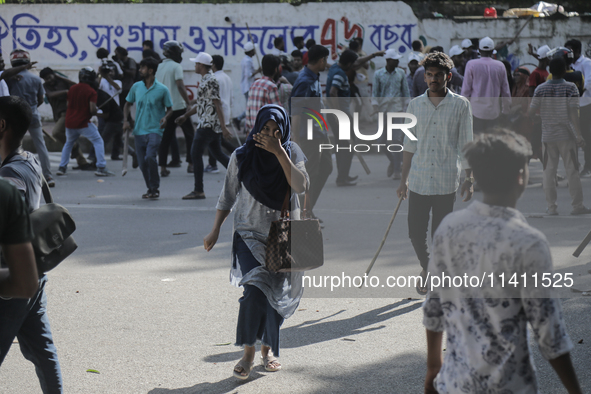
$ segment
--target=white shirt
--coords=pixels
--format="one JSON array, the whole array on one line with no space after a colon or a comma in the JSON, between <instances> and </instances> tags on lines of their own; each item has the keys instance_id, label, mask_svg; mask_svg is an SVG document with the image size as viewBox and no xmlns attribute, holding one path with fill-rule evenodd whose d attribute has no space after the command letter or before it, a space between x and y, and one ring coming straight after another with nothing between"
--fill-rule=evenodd
<instances>
[{"instance_id":1,"label":"white shirt","mask_svg":"<svg viewBox=\"0 0 591 394\"><path fill-rule=\"evenodd\" d=\"M231 115L232 99L233 85L230 77L222 70L219 70L214 73L214 75L218 81L220 98L222 104L222 108L224 115L225 124L230 125Z\"/></svg>"},{"instance_id":2,"label":"white shirt","mask_svg":"<svg viewBox=\"0 0 591 394\"><path fill-rule=\"evenodd\" d=\"M113 61L113 62L116 66L117 70L117 74L119 75L123 75L123 72L119 64L118 63ZM98 63L95 70L97 73L98 74L100 75L99 69L102 64L102 60L98 60Z\"/></svg>"},{"instance_id":3,"label":"white shirt","mask_svg":"<svg viewBox=\"0 0 591 394\"><path fill-rule=\"evenodd\" d=\"M580 106L585 106L591 104L591 60L583 55L582 54L579 58L572 66L575 71L580 71L583 75L585 83L584 88L586 89L582 96L580 100Z\"/></svg>"},{"instance_id":4,"label":"white shirt","mask_svg":"<svg viewBox=\"0 0 591 394\"><path fill-rule=\"evenodd\" d=\"M271 50L271 54L277 56L286 56L287 54L287 53L275 47Z\"/></svg>"},{"instance_id":5,"label":"white shirt","mask_svg":"<svg viewBox=\"0 0 591 394\"><path fill-rule=\"evenodd\" d=\"M248 93L251 86L254 82L255 78L253 74L255 70L251 56L245 55L241 62L241 69L242 73L241 84L241 90L243 94Z\"/></svg>"},{"instance_id":6,"label":"white shirt","mask_svg":"<svg viewBox=\"0 0 591 394\"><path fill-rule=\"evenodd\" d=\"M553 297L552 290L541 285L544 272L554 278L551 256L547 240L541 232L528 225L523 215L515 209L488 205L475 200L468 208L451 213L442 221L433 238L433 251L428 269L431 277L453 276L486 278L482 286L468 278L468 286L439 288L429 293L423 305L423 324L430 331L447 333L447 342L443 365L435 380L435 388L442 393L505 393L538 394L535 372L529 348L527 324L531 325L542 356L550 361L572 350L573 345L566 331L560 301ZM509 283L514 273L520 284L516 286ZM504 287L500 286L500 274L504 274ZM527 281L523 287L522 274L526 275ZM490 287L490 274L493 274L494 282ZM537 288L534 282L534 274L538 277Z\"/></svg>"},{"instance_id":7,"label":"white shirt","mask_svg":"<svg viewBox=\"0 0 591 394\"><path fill-rule=\"evenodd\" d=\"M122 85L121 81L117 80L113 80L120 88L119 90L115 89L105 78L102 78L100 82L99 89L102 90L111 96L116 96L112 99L118 104L116 105L120 105L120 100L118 92L122 91L121 90Z\"/></svg>"},{"instance_id":8,"label":"white shirt","mask_svg":"<svg viewBox=\"0 0 591 394\"><path fill-rule=\"evenodd\" d=\"M8 96L10 95L8 87L5 81L3 79L1 80L0 81L0 97ZM0 71L0 76L1 76L4 71Z\"/></svg>"}]
</instances>

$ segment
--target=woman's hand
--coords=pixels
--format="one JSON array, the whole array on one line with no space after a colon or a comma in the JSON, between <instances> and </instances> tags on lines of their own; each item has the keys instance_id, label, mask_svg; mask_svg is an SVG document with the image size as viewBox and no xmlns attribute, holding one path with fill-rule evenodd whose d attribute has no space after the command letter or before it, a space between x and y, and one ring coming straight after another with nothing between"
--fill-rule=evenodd
<instances>
[{"instance_id":1,"label":"woman's hand","mask_svg":"<svg viewBox=\"0 0 591 394\"><path fill-rule=\"evenodd\" d=\"M273 136L262 134L264 133L258 133L253 136L257 147L264 149L272 153L277 156L278 156L283 152L283 148L281 144L281 133L278 129Z\"/></svg>"},{"instance_id":2,"label":"woman's hand","mask_svg":"<svg viewBox=\"0 0 591 394\"><path fill-rule=\"evenodd\" d=\"M207 252L208 252L213 248L217 241L219 236L219 229L217 230L213 229L204 239L204 247Z\"/></svg>"}]
</instances>

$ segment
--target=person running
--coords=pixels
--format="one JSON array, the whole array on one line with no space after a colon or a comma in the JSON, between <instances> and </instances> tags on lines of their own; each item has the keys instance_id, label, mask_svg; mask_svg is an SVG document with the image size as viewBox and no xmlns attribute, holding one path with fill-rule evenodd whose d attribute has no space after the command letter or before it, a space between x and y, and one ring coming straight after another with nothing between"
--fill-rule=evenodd
<instances>
[{"instance_id":1,"label":"person running","mask_svg":"<svg viewBox=\"0 0 591 394\"><path fill-rule=\"evenodd\" d=\"M46 274L39 272L38 287L36 292L29 300L0 298L0 363L1 365L16 336L23 356L34 364L43 393L63 393L63 384L61 370L56 348L53 339L47 309L47 296L45 290L48 279ZM32 114L29 106L25 100L15 96L0 98L0 119L4 120L5 124L0 141L0 155L3 159L0 169L0 176L14 183L21 194L30 213L39 208L42 194L43 177L40 163L33 154L22 149L22 140L27 130Z\"/></svg>"},{"instance_id":2,"label":"person running","mask_svg":"<svg viewBox=\"0 0 591 394\"><path fill-rule=\"evenodd\" d=\"M43 170L43 174L50 188L56 185L52 175L49 154L44 139L41 120L41 116L37 109L43 103L45 92L43 88L43 80L29 71L30 67L26 67L31 61L29 52L20 49L16 49L11 52L10 58L12 67L26 66L25 68L18 73L19 78L10 78L6 80L7 85L11 95L18 96L25 99L31 107L33 115L29 130L31 136Z\"/></svg>"},{"instance_id":3,"label":"person running","mask_svg":"<svg viewBox=\"0 0 591 394\"><path fill-rule=\"evenodd\" d=\"M184 200L205 199L203 180L204 169L203 160L203 154L207 148L211 148L211 153L226 169L230 158L221 151L221 141L222 135L228 139L232 137L226 126L221 100L219 84L212 71L213 60L212 56L204 52L200 52L195 58L189 59L195 63L195 72L202 77L196 93L196 104L182 116L176 119L177 124L181 124L195 114L197 115L197 129L191 151L194 168L194 190L181 198Z\"/></svg>"},{"instance_id":4,"label":"person running","mask_svg":"<svg viewBox=\"0 0 591 394\"><path fill-rule=\"evenodd\" d=\"M96 156L96 165L97 169L95 175L100 177L109 176L114 176L115 174L107 169L104 154L104 143L99 133L97 128L90 120L93 115L97 115L97 90L96 74L92 67L83 67L79 73L79 83L71 87L68 92L68 103L65 122L66 130L66 142L63 148L59 168L56 174L61 177L66 174L68 165L73 147L75 143L81 135L87 138L93 145Z\"/></svg>"},{"instance_id":5,"label":"person running","mask_svg":"<svg viewBox=\"0 0 591 394\"><path fill-rule=\"evenodd\" d=\"M322 97L322 89L319 79L320 73L326 69L330 52L325 46L315 45L308 50L308 63L301 71L293 87L290 104L293 123L293 130L292 137L293 141L300 145L307 158L307 170L310 176L309 204L311 217L314 217L313 210L325 184L333 169L331 154L328 150L319 151L319 144L329 143L328 134L313 124L313 139L308 141L306 137L307 131L305 121L302 117L303 110L302 105L293 104L294 98L307 98L315 100L309 105L316 105L320 110L320 101Z\"/></svg>"},{"instance_id":6,"label":"person running","mask_svg":"<svg viewBox=\"0 0 591 394\"><path fill-rule=\"evenodd\" d=\"M429 119L429 122L420 121L410 130L418 140L410 140L406 135L404 139L403 164L400 185L397 190L397 197L409 198L408 217L409 237L422 268L421 275L422 281L417 284L417 292L423 296L427 291L426 281L429 258L427 235L430 211L432 213L431 235L435 232L444 217L452 211L460 181L461 168L465 169L466 177L465 181L461 186L461 196L466 198L462 201L469 201L473 193L473 180L468 163L462 159L462 149L465 144L473 139L471 106L467 99L450 91L446 85L452 79L451 70L454 65L450 58L442 52L428 54L421 62L429 88L424 94L410 101L407 112L416 116L420 120Z\"/></svg>"},{"instance_id":7,"label":"person running","mask_svg":"<svg viewBox=\"0 0 591 394\"><path fill-rule=\"evenodd\" d=\"M123 127L125 132L132 129L129 122L132 103L136 103L136 117L133 131L138 162L148 190L141 198L148 199L158 199L160 195L159 188L160 184L157 157L164 129L173 112L170 94L167 87L155 79L158 66L157 59L148 58L140 61L140 74L143 80L134 84L126 98L126 103L124 109L124 120Z\"/></svg>"},{"instance_id":8,"label":"person running","mask_svg":"<svg viewBox=\"0 0 591 394\"><path fill-rule=\"evenodd\" d=\"M529 343L528 322L542 355L557 373L568 394L582 394L570 356L573 344L567 333L560 301L554 297L552 287L533 285L531 273L542 273L552 276L553 264L548 242L542 233L528 224L525 217L515 208L528 183L528 162L532 153L530 145L523 137L508 131L501 131L496 133L482 134L464 148L464 154L483 193L483 200L473 202L465 209L451 213L444 219L435 233L433 243L433 254L428 266L433 280L444 276L473 278L494 275L496 282L485 281L481 287L451 286L431 289L423 305L423 324L426 328L427 344L427 368L424 393L538 393L539 389ZM502 286L497 282L499 275L516 276L520 283L515 286ZM442 347L443 331L448 341Z\"/></svg>"},{"instance_id":9,"label":"person running","mask_svg":"<svg viewBox=\"0 0 591 394\"><path fill-rule=\"evenodd\" d=\"M223 71L224 59L221 55L212 55L212 70L220 88L220 98L226 127L230 130L231 111L233 100L233 86L231 78ZM208 164L204 169L204 173L218 173L217 161L211 151L211 148L208 148ZM231 153L235 150L235 146L226 139L222 137L221 142L222 147Z\"/></svg>"},{"instance_id":10,"label":"person running","mask_svg":"<svg viewBox=\"0 0 591 394\"><path fill-rule=\"evenodd\" d=\"M183 81L183 70L181 65L184 48L180 42L172 40L165 43L163 47L165 59L159 65L156 74L156 79L167 87L171 95L173 106L173 112L172 116L168 122L163 134L159 152L159 165L161 169L160 174L163 177L169 176L170 172L167 168L167 158L169 146L173 140L176 140L176 119L184 114L190 104L186 88ZM191 121L187 121L180 125L185 138L187 153L186 160L188 164L187 172L192 174L193 168L191 153L191 145L194 138L194 129ZM173 155L171 164L180 163L180 157Z\"/></svg>"},{"instance_id":11,"label":"person running","mask_svg":"<svg viewBox=\"0 0 591 394\"><path fill-rule=\"evenodd\" d=\"M234 232L232 244L232 266L230 278L233 285L243 287L243 295L240 299L236 340L236 345L244 347L243 357L234 368L233 375L240 380L247 380L254 365L255 343L260 339L262 363L266 371L272 372L279 371L282 367L277 358L280 354L279 330L284 320L288 318L296 311L303 292L301 284L301 273L270 273L265 266L265 247L271 222L279 219L286 194L291 196L291 217L299 220L300 214L297 194L305 191L309 182L305 167L305 156L297 144L290 141L290 123L286 111L279 105L265 105L259 112L254 126L245 143L232 154L219 200L212 230L204 239L205 250L209 252L217 242L222 224L233 209L234 213Z\"/></svg>"},{"instance_id":12,"label":"person running","mask_svg":"<svg viewBox=\"0 0 591 394\"><path fill-rule=\"evenodd\" d=\"M579 97L578 90L574 84L563 79L566 72L566 62L560 57L550 61L550 70L553 75L553 79L542 84L536 88L530 107L530 115L533 115L539 108L542 122L542 132L544 179L543 185L546 197L547 207L546 211L550 216L558 215L557 206L556 177L560 157L565 167L568 183L569 192L572 200L572 208L571 215L591 214L591 210L583 205L583 192L578 169L577 149L586 145L579 127Z\"/></svg>"},{"instance_id":13,"label":"person running","mask_svg":"<svg viewBox=\"0 0 591 394\"><path fill-rule=\"evenodd\" d=\"M51 106L55 123L52 131L52 135L56 140L65 145L66 141L65 124L67 105L67 95L70 87L74 86L76 83L66 78L59 75L53 70L47 67L40 71L40 76L45 82L43 85L48 100ZM96 167L87 162L78 143L73 145L73 154L79 166L74 169L87 170L96 170Z\"/></svg>"}]
</instances>

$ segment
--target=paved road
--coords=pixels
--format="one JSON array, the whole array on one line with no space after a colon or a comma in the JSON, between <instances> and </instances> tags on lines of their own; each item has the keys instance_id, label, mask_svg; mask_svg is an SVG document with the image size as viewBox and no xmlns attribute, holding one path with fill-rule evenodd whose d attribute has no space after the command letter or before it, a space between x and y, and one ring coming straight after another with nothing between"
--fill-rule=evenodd
<instances>
[{"instance_id":1,"label":"paved road","mask_svg":"<svg viewBox=\"0 0 591 394\"><path fill-rule=\"evenodd\" d=\"M79 225L75 235L80 250L49 275L49 312L63 370L66 393L83 394L255 393L264 392L303 393L421 393L425 368L425 343L420 300L414 290L350 289L333 292L317 288L308 289L296 314L285 322L282 331L282 372L268 373L256 366L250 380L242 384L231 377L231 371L242 351L233 345L240 292L228 283L231 223L224 225L219 244L208 254L202 248L202 238L209 232L215 212L216 197L221 188L225 171L205 176L206 201L183 201L179 198L192 189L192 177L185 168L172 170L171 176L162 180L160 201L144 201L140 197L146 190L139 170L131 170L125 178L120 177L120 162L108 162L108 167L117 173L117 177L99 179L90 172L69 171L66 177L58 177L53 197L69 209ZM394 209L397 183L385 178L386 159L381 156L366 157L373 172L367 177L355 159L351 173L361 175L358 187L337 189L332 174L315 212L325 221L326 266L311 273L317 275L358 275L364 272L380 241ZM558 271L575 273L575 288L591 289L591 247L577 260L570 254L591 227L590 217L569 217L568 191L564 181L559 184L560 217L546 217L539 161L532 164L532 183L518 205L532 224L547 234ZM575 344L573 359L586 392L591 392L591 299L566 290L562 295L568 329ZM407 207L405 202L372 273L383 279L389 275L416 275L419 268L407 235L406 217ZM0 370L0 393L24 394L41 392L32 366L14 345ZM563 393L557 378L534 345L534 356L543 393ZM586 202L591 206L591 179L583 179ZM52 164L56 169L59 154L52 154ZM467 206L458 199L456 210ZM98 370L101 374L89 373L88 369Z\"/></svg>"}]
</instances>

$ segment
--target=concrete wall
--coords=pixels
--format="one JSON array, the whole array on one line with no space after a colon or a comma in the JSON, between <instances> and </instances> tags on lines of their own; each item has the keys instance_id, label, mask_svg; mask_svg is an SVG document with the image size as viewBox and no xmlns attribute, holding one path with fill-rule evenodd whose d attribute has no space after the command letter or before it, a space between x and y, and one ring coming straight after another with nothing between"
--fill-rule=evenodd
<instances>
[{"instance_id":1,"label":"concrete wall","mask_svg":"<svg viewBox=\"0 0 591 394\"><path fill-rule=\"evenodd\" d=\"M402 2L347 2L343 3L309 3L298 6L274 3L262 4L193 4L13 5L3 5L0 17L0 44L5 60L13 48L25 48L31 52L32 59L39 62L38 69L48 66L64 72L76 81L78 69L86 65L97 66L96 48L104 47L112 52L119 45L128 48L131 57L141 60L141 42L147 39L154 41L158 52L165 41L172 39L182 42L185 47L183 66L190 95L195 91L198 80L188 59L201 51L224 55L226 63L224 68L234 82L234 115L242 113L245 103L240 88L240 61L243 56L242 46L248 41L247 22L260 56L271 51L273 39L277 36L284 36L288 53L295 49L290 38L297 36L312 38L329 48L333 60L337 58L339 50L347 46L350 39L358 35L365 37L364 50L368 53L383 49L394 48L404 54L409 52L411 41L424 35L428 45L442 45L446 51L464 38L489 36L496 40L510 39L525 21L521 20L479 20L462 22L440 19L418 20L408 5ZM509 59L514 65L535 63L535 59L527 55L527 44L556 46L564 43L567 38L576 37L585 41L587 52L591 52L591 23L580 18L571 18L567 20L555 21L539 19L530 21L517 42L509 47ZM384 66L384 59L375 59L372 69ZM41 109L42 115L50 117L50 109L45 104Z\"/></svg>"}]
</instances>

